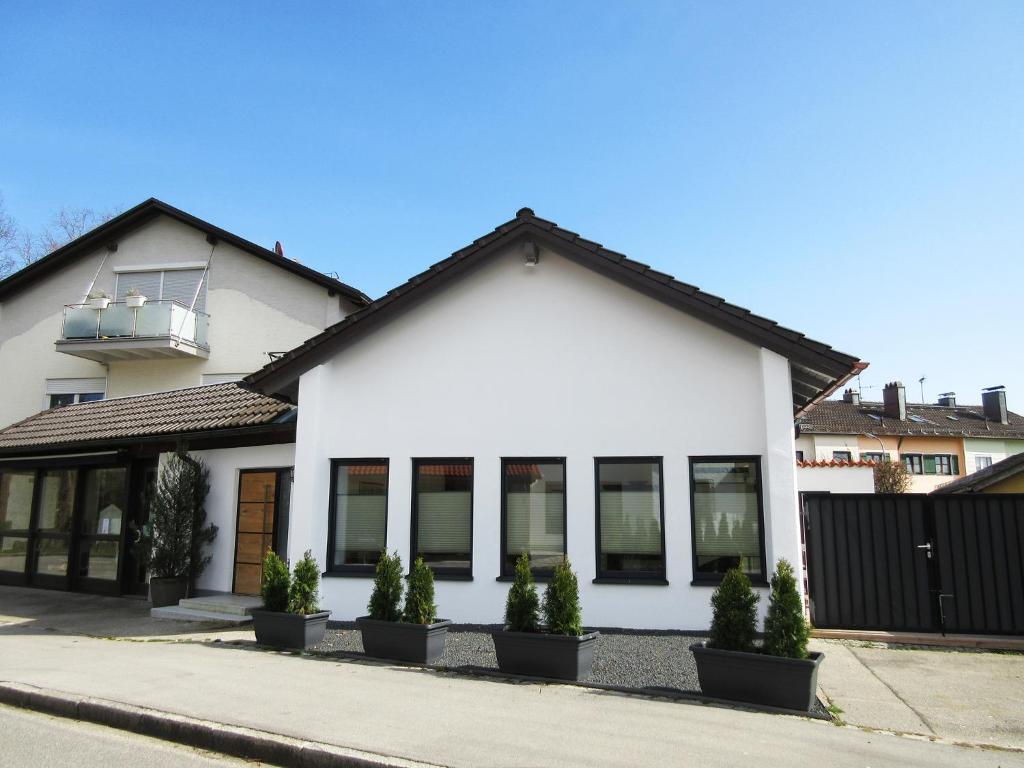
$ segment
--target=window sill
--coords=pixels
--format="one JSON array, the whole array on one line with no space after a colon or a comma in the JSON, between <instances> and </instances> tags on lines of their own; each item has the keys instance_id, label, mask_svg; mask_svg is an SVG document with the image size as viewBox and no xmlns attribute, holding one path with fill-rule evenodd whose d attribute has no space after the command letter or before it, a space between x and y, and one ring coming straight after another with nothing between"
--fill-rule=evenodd
<instances>
[{"instance_id":1,"label":"window sill","mask_svg":"<svg viewBox=\"0 0 1024 768\"><path fill-rule=\"evenodd\" d=\"M471 574L445 573L439 573L435 572L433 577L435 581L473 581L474 579ZM408 579L409 574L405 574L405 578Z\"/></svg>"},{"instance_id":2,"label":"window sill","mask_svg":"<svg viewBox=\"0 0 1024 768\"><path fill-rule=\"evenodd\" d=\"M695 579L690 582L690 586L697 587L705 587L716 588L721 584L722 578L717 579ZM752 586L756 588L766 588L770 587L769 582L760 578L756 579L750 579Z\"/></svg>"},{"instance_id":3,"label":"window sill","mask_svg":"<svg viewBox=\"0 0 1024 768\"><path fill-rule=\"evenodd\" d=\"M551 580L551 574L546 574L542 575L534 574L533 577L535 583L549 583ZM514 576L503 576L505 575L496 577L495 581L506 583L510 583L514 581Z\"/></svg>"},{"instance_id":4,"label":"window sill","mask_svg":"<svg viewBox=\"0 0 1024 768\"><path fill-rule=\"evenodd\" d=\"M666 586L670 584L667 579L655 577L636 578L603 577L593 578L592 583L597 584L610 584L625 585L648 586Z\"/></svg>"},{"instance_id":5,"label":"window sill","mask_svg":"<svg viewBox=\"0 0 1024 768\"><path fill-rule=\"evenodd\" d=\"M369 571L328 571L321 574L321 578L361 578L372 579L375 577L375 573L374 569Z\"/></svg>"}]
</instances>

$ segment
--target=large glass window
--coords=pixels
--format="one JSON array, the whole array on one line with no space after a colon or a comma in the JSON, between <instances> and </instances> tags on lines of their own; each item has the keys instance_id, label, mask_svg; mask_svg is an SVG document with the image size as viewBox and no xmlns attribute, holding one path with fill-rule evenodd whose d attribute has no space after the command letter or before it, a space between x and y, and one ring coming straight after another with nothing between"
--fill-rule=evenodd
<instances>
[{"instance_id":1,"label":"large glass window","mask_svg":"<svg viewBox=\"0 0 1024 768\"><path fill-rule=\"evenodd\" d=\"M333 468L330 535L328 561L330 570L372 572L386 544L386 531L388 488L388 463L386 459L367 460L336 460L332 462Z\"/></svg>"},{"instance_id":2,"label":"large glass window","mask_svg":"<svg viewBox=\"0 0 1024 768\"><path fill-rule=\"evenodd\" d=\"M127 504L127 472L125 468L111 468L90 470L86 476L85 493L81 533L89 535L119 535Z\"/></svg>"},{"instance_id":3,"label":"large glass window","mask_svg":"<svg viewBox=\"0 0 1024 768\"><path fill-rule=\"evenodd\" d=\"M412 558L419 556L439 575L471 575L472 557L472 509L473 459L416 459L413 463L413 485Z\"/></svg>"},{"instance_id":4,"label":"large glass window","mask_svg":"<svg viewBox=\"0 0 1024 768\"><path fill-rule=\"evenodd\" d=\"M760 474L760 459L756 457L691 458L691 501L694 550L694 580L718 581L727 570L737 567L758 580L765 580L763 552L763 521Z\"/></svg>"},{"instance_id":5,"label":"large glass window","mask_svg":"<svg viewBox=\"0 0 1024 768\"><path fill-rule=\"evenodd\" d=\"M502 459L503 501L503 535L502 576L511 576L514 572L515 562L523 551L529 553L534 573L550 573L566 552L565 522L566 518L565 474L565 459L527 459Z\"/></svg>"},{"instance_id":6,"label":"large glass window","mask_svg":"<svg viewBox=\"0 0 1024 768\"><path fill-rule=\"evenodd\" d=\"M662 466L660 458L617 458L613 459L596 459L598 548L598 578L638 580L649 579L664 580L665 573L663 529Z\"/></svg>"},{"instance_id":7,"label":"large glass window","mask_svg":"<svg viewBox=\"0 0 1024 768\"><path fill-rule=\"evenodd\" d=\"M0 532L15 531L28 531L30 525L32 504L36 478L36 471L6 471L0 472Z\"/></svg>"}]
</instances>

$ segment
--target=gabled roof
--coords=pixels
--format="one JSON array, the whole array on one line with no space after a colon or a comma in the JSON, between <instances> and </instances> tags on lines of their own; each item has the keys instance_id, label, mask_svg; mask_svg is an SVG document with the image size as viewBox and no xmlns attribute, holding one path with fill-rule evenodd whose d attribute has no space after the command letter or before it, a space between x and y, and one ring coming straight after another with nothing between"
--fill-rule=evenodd
<instances>
[{"instance_id":1,"label":"gabled roof","mask_svg":"<svg viewBox=\"0 0 1024 768\"><path fill-rule=\"evenodd\" d=\"M980 491L1016 475L1024 472L1024 452L1009 457L950 483L944 485L932 491L932 495L939 494L968 493Z\"/></svg>"},{"instance_id":2,"label":"gabled roof","mask_svg":"<svg viewBox=\"0 0 1024 768\"><path fill-rule=\"evenodd\" d=\"M355 288L258 245L154 198L150 198L0 281L0 299L68 264L78 257L117 240L121 236L160 215L165 215L199 230L211 237L224 241L254 256L322 286L343 296L359 306L370 304L370 298Z\"/></svg>"},{"instance_id":3,"label":"gabled roof","mask_svg":"<svg viewBox=\"0 0 1024 768\"><path fill-rule=\"evenodd\" d=\"M294 418L294 407L277 399L252 392L233 382L63 406L43 411L0 430L0 456L52 448L84 448L94 445L132 443L155 437L165 438L248 428L259 428L287 422Z\"/></svg>"},{"instance_id":4,"label":"gabled roof","mask_svg":"<svg viewBox=\"0 0 1024 768\"><path fill-rule=\"evenodd\" d=\"M335 355L343 347L384 322L416 305L419 301L464 274L475 265L515 242L529 240L547 247L576 262L731 333L787 357L791 363L794 409L797 414L818 400L827 396L868 364L769 320L609 249L536 216L530 208L523 208L509 221L421 273L246 378L243 383L259 391L296 398L298 376Z\"/></svg>"},{"instance_id":5,"label":"gabled roof","mask_svg":"<svg viewBox=\"0 0 1024 768\"><path fill-rule=\"evenodd\" d=\"M822 401L802 416L798 424L801 434L831 434L854 435L868 432L877 435L914 436L985 437L1008 439L1024 439L1024 417L1014 413L1008 413L1008 425L986 419L982 406L970 405L944 406L906 404L907 419L903 421L885 416L883 403L874 402L849 403L837 400Z\"/></svg>"}]
</instances>

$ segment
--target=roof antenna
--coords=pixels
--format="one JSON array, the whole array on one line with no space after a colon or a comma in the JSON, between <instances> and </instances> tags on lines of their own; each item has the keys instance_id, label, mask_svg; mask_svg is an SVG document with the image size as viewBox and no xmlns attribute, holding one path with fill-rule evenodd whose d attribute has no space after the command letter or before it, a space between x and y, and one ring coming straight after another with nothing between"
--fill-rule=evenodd
<instances>
[{"instance_id":1,"label":"roof antenna","mask_svg":"<svg viewBox=\"0 0 1024 768\"><path fill-rule=\"evenodd\" d=\"M283 247L280 241L275 241L274 252L283 259L285 255Z\"/></svg>"},{"instance_id":2,"label":"roof antenna","mask_svg":"<svg viewBox=\"0 0 1024 768\"><path fill-rule=\"evenodd\" d=\"M923 384L926 380L926 376L922 375L919 379L919 383L921 388L921 403L925 405L924 391Z\"/></svg>"}]
</instances>

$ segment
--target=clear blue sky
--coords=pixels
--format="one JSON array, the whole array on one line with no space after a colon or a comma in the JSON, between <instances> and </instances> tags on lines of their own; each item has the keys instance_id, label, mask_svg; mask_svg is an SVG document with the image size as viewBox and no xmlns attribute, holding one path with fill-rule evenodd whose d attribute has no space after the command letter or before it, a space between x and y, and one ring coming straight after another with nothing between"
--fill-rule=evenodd
<instances>
[{"instance_id":1,"label":"clear blue sky","mask_svg":"<svg viewBox=\"0 0 1024 768\"><path fill-rule=\"evenodd\" d=\"M8 3L0 30L0 187L10 212L25 226L39 227L60 207L125 208L153 195L268 247L280 238L288 254L377 295L511 217L520 206L872 363L865 386L901 377L915 401L922 373L928 398L955 389L961 401L980 402L980 387L1005 383L1011 408L1024 413L1024 4L1019 2L905 3L361 3Z\"/></svg>"}]
</instances>

